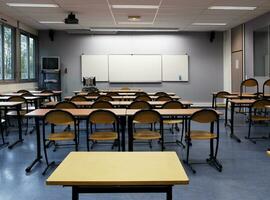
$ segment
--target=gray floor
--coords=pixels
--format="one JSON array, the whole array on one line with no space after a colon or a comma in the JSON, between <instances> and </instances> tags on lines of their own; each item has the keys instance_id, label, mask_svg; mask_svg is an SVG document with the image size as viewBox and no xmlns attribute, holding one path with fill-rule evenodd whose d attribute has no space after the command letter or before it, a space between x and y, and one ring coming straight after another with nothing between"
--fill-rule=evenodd
<instances>
[{"instance_id":1,"label":"gray floor","mask_svg":"<svg viewBox=\"0 0 270 200\"><path fill-rule=\"evenodd\" d=\"M221 132L220 149L218 157L223 166L223 170L221 173L206 164L194 165L198 174L193 174L187 167L186 171L190 179L190 184L186 186L175 186L173 190L173 199L204 200L234 200L238 199L253 200L264 200L269 199L270 163L270 159L265 152L270 145L270 140L262 140L254 144L244 139L244 137L247 133L247 125L242 116L238 115L238 120L236 124L235 133L242 139L242 143L238 143L229 137L229 128L225 129L221 119ZM71 189L58 186L45 186L45 180L53 170L52 168L44 178L41 174L45 166L44 162L37 165L30 174L26 174L24 170L31 162L35 154L35 134L24 136L25 141L11 150L5 147L0 149L0 200L50 200L71 199ZM81 195L80 199L111 200L130 200L153 199L157 200L161 199L165 199L165 195L161 194L100 194L98 195ZM191 160L197 162L205 161L209 152L209 143L203 141L197 142L194 141L191 150ZM49 152L50 158L60 162L68 153L71 149L59 149L54 153L50 148ZM252 130L257 135L268 135L270 132L270 127L265 125L257 125ZM166 150L172 150L176 151L181 159L185 156L185 151L180 147L173 145L167 145ZM17 137L16 132L11 132L6 140L13 141ZM149 150L148 145L136 145L135 150ZM82 132L81 145L80 150L85 151L84 136ZM109 146L97 146L96 150L110 150ZM160 146L154 145L153 150L158 150ZM168 133L166 137L175 137Z\"/></svg>"}]
</instances>

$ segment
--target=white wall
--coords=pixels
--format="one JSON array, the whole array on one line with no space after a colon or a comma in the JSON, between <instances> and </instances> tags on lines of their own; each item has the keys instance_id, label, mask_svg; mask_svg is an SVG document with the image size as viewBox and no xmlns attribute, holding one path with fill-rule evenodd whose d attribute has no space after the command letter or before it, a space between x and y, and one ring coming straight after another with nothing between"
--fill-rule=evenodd
<instances>
[{"instance_id":1,"label":"white wall","mask_svg":"<svg viewBox=\"0 0 270 200\"><path fill-rule=\"evenodd\" d=\"M31 90L35 90L38 86L37 83L33 82L28 82L30 83L18 83L4 84L0 84L0 94L5 93L11 92L15 92L21 89Z\"/></svg>"}]
</instances>

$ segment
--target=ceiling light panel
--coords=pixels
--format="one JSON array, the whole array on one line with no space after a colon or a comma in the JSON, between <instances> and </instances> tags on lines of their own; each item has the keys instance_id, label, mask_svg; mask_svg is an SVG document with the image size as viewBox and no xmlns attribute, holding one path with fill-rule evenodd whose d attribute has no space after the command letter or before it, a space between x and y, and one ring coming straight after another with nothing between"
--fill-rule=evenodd
<instances>
[{"instance_id":1,"label":"ceiling light panel","mask_svg":"<svg viewBox=\"0 0 270 200\"><path fill-rule=\"evenodd\" d=\"M7 3L5 4L11 7L26 7L30 8L28 7L37 8L55 8L60 7L56 4L43 4L39 3L41 4L31 3Z\"/></svg>"},{"instance_id":2,"label":"ceiling light panel","mask_svg":"<svg viewBox=\"0 0 270 200\"><path fill-rule=\"evenodd\" d=\"M199 26L225 26L228 24L224 23L213 23L207 22L203 23L199 22L195 22L197 23L192 23L192 25Z\"/></svg>"},{"instance_id":3,"label":"ceiling light panel","mask_svg":"<svg viewBox=\"0 0 270 200\"><path fill-rule=\"evenodd\" d=\"M160 7L157 5L112 5L110 6L114 9L157 9Z\"/></svg>"},{"instance_id":4,"label":"ceiling light panel","mask_svg":"<svg viewBox=\"0 0 270 200\"><path fill-rule=\"evenodd\" d=\"M254 5L253 7L249 6L211 6L209 7L208 8L208 9L215 10L247 10L251 11L256 9L256 8Z\"/></svg>"},{"instance_id":5,"label":"ceiling light panel","mask_svg":"<svg viewBox=\"0 0 270 200\"><path fill-rule=\"evenodd\" d=\"M65 22L61 21L39 21L39 23L44 24L62 24Z\"/></svg>"}]
</instances>

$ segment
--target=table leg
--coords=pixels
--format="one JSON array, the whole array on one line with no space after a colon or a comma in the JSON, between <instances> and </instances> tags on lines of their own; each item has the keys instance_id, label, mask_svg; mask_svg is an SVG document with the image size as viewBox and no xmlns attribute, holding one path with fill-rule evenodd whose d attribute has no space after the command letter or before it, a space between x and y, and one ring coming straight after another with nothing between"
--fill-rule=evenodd
<instances>
[{"instance_id":1,"label":"table leg","mask_svg":"<svg viewBox=\"0 0 270 200\"><path fill-rule=\"evenodd\" d=\"M22 105L18 105L17 107L16 105L17 116L18 126L19 132L19 136L18 140L14 142L14 143L8 146L9 149L11 149L16 145L19 143L22 143L23 142L22 133L22 126L21 121L22 119L20 114L21 106Z\"/></svg>"},{"instance_id":2,"label":"table leg","mask_svg":"<svg viewBox=\"0 0 270 200\"><path fill-rule=\"evenodd\" d=\"M234 139L236 139L238 143L239 142L240 144L241 140L234 134L234 118L235 104L231 102L231 127L230 125L231 129L231 133L230 136Z\"/></svg>"},{"instance_id":3,"label":"table leg","mask_svg":"<svg viewBox=\"0 0 270 200\"><path fill-rule=\"evenodd\" d=\"M36 163L42 159L41 152L40 134L39 118L37 117L35 117L36 134L36 143L37 147L36 145L37 154L35 159L30 165L30 166L25 169L26 172L30 172L32 168Z\"/></svg>"},{"instance_id":4,"label":"table leg","mask_svg":"<svg viewBox=\"0 0 270 200\"><path fill-rule=\"evenodd\" d=\"M169 186L166 193L166 199L168 200L172 200L172 186Z\"/></svg>"},{"instance_id":5,"label":"table leg","mask_svg":"<svg viewBox=\"0 0 270 200\"><path fill-rule=\"evenodd\" d=\"M226 98L226 102L225 111L225 126L227 126L227 122L228 116L227 118L228 114L228 102L229 102L228 98Z\"/></svg>"},{"instance_id":6,"label":"table leg","mask_svg":"<svg viewBox=\"0 0 270 200\"><path fill-rule=\"evenodd\" d=\"M76 186L72 186L72 200L79 200L79 196L78 189Z\"/></svg>"},{"instance_id":7,"label":"table leg","mask_svg":"<svg viewBox=\"0 0 270 200\"><path fill-rule=\"evenodd\" d=\"M132 116L128 116L128 149L129 151L133 151L133 135L132 130L133 132L132 127Z\"/></svg>"},{"instance_id":8,"label":"table leg","mask_svg":"<svg viewBox=\"0 0 270 200\"><path fill-rule=\"evenodd\" d=\"M121 116L120 118L121 124L121 134L122 138L121 136L122 143L121 145L122 147L122 151L125 151L125 135L126 121L126 117L125 116Z\"/></svg>"}]
</instances>

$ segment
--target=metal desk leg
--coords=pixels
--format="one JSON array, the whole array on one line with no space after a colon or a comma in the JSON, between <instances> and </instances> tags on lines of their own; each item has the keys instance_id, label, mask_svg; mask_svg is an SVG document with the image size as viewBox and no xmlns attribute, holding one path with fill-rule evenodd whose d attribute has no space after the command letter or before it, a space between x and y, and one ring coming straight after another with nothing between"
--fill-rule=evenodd
<instances>
[{"instance_id":1,"label":"metal desk leg","mask_svg":"<svg viewBox=\"0 0 270 200\"><path fill-rule=\"evenodd\" d=\"M22 121L20 113L21 107L21 105L17 105L19 106L16 106L17 115L18 125L19 133L19 137L17 141L16 141L12 144L7 147L10 149L11 149L16 145L19 143L22 143L23 142L22 133L22 128L21 119Z\"/></svg>"},{"instance_id":2,"label":"metal desk leg","mask_svg":"<svg viewBox=\"0 0 270 200\"><path fill-rule=\"evenodd\" d=\"M128 151L133 151L133 135L132 131L133 133L132 126L132 117L130 116L128 116Z\"/></svg>"},{"instance_id":3,"label":"metal desk leg","mask_svg":"<svg viewBox=\"0 0 270 200\"><path fill-rule=\"evenodd\" d=\"M227 126L228 114L228 102L229 102L228 98L226 98L226 102L225 111L225 126Z\"/></svg>"},{"instance_id":4,"label":"metal desk leg","mask_svg":"<svg viewBox=\"0 0 270 200\"><path fill-rule=\"evenodd\" d=\"M79 200L79 196L78 189L76 186L72 186L72 200Z\"/></svg>"},{"instance_id":5,"label":"metal desk leg","mask_svg":"<svg viewBox=\"0 0 270 200\"><path fill-rule=\"evenodd\" d=\"M230 125L231 129L231 135L230 133L231 138L236 139L238 143L239 142L240 144L241 140L234 134L234 118L235 104L231 102L231 127Z\"/></svg>"},{"instance_id":6,"label":"metal desk leg","mask_svg":"<svg viewBox=\"0 0 270 200\"><path fill-rule=\"evenodd\" d=\"M31 164L30 166L25 169L26 172L30 172L32 168L36 163L42 159L41 152L40 134L39 119L38 117L35 117L36 134L36 142L37 154L35 159Z\"/></svg>"},{"instance_id":7,"label":"metal desk leg","mask_svg":"<svg viewBox=\"0 0 270 200\"><path fill-rule=\"evenodd\" d=\"M172 200L172 186L169 186L166 194L166 199L168 200Z\"/></svg>"},{"instance_id":8,"label":"metal desk leg","mask_svg":"<svg viewBox=\"0 0 270 200\"><path fill-rule=\"evenodd\" d=\"M121 145L122 147L122 151L125 151L125 135L126 121L126 117L125 116L121 116L120 118L121 124L121 134L122 138L121 136L122 143Z\"/></svg>"}]
</instances>

